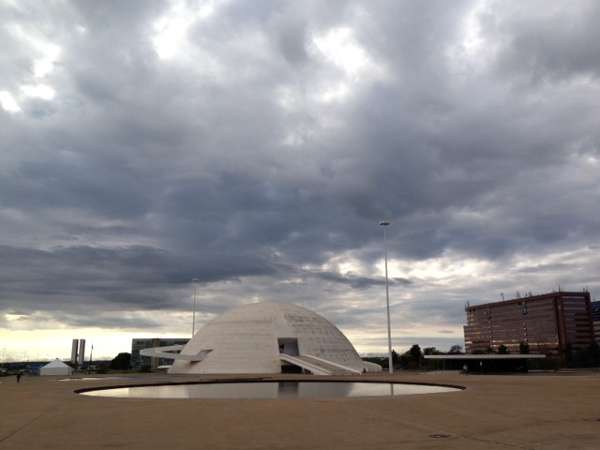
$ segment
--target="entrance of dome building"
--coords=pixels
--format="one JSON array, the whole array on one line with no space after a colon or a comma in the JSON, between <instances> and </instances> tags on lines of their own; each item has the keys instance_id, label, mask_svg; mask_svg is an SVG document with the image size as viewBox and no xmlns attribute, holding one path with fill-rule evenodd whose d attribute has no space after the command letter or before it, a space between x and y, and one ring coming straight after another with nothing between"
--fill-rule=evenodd
<instances>
[{"instance_id":1,"label":"entrance of dome building","mask_svg":"<svg viewBox=\"0 0 600 450\"><path fill-rule=\"evenodd\" d=\"M299 356L299 351L297 338L278 338L278 345L280 354L286 354L292 356ZM297 365L291 364L287 362L282 362L281 367L281 373L303 373L303 369Z\"/></svg>"},{"instance_id":2,"label":"entrance of dome building","mask_svg":"<svg viewBox=\"0 0 600 450\"><path fill-rule=\"evenodd\" d=\"M298 343L297 338L278 338L279 353L287 354L293 356L298 356L299 354Z\"/></svg>"}]
</instances>

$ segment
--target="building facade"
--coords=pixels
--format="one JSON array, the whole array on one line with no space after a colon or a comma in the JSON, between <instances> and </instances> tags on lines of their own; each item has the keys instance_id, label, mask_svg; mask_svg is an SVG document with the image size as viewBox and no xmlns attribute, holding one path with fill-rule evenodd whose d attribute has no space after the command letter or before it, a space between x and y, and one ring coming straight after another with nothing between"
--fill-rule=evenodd
<instances>
[{"instance_id":1,"label":"building facade","mask_svg":"<svg viewBox=\"0 0 600 450\"><path fill-rule=\"evenodd\" d=\"M466 307L467 324L464 328L465 346L467 353L483 353L498 350L501 345L506 346L510 353L519 353L521 343L527 343L530 352L559 355L565 355L567 351L588 348L594 337L590 292L565 292L561 291L498 302Z\"/></svg>"},{"instance_id":2,"label":"building facade","mask_svg":"<svg viewBox=\"0 0 600 450\"><path fill-rule=\"evenodd\" d=\"M71 354L71 358L70 360L71 364L76 365L78 364L78 355L79 339L73 339L72 342Z\"/></svg>"},{"instance_id":3,"label":"building facade","mask_svg":"<svg viewBox=\"0 0 600 450\"><path fill-rule=\"evenodd\" d=\"M85 361L86 341L85 339L79 339L78 358L78 362L79 366L83 366L83 365Z\"/></svg>"},{"instance_id":4,"label":"building facade","mask_svg":"<svg viewBox=\"0 0 600 450\"><path fill-rule=\"evenodd\" d=\"M149 348L162 347L176 345L185 345L190 340L186 338L139 338L137 339L132 339L131 361L130 363L132 368L138 370L145 368L154 370L163 365L170 365L173 361L169 359L145 357L140 354L141 350Z\"/></svg>"},{"instance_id":5,"label":"building facade","mask_svg":"<svg viewBox=\"0 0 600 450\"><path fill-rule=\"evenodd\" d=\"M315 312L297 305L265 302L240 305L227 311L202 327L174 359L174 363L168 372L175 374L211 374L236 373L240 374L261 373L307 372L317 375L352 374L381 371L381 366L362 360L354 347L344 334L332 323Z\"/></svg>"},{"instance_id":6,"label":"building facade","mask_svg":"<svg viewBox=\"0 0 600 450\"><path fill-rule=\"evenodd\" d=\"M594 337L596 342L600 345L600 301L591 302L592 319L594 330Z\"/></svg>"}]
</instances>

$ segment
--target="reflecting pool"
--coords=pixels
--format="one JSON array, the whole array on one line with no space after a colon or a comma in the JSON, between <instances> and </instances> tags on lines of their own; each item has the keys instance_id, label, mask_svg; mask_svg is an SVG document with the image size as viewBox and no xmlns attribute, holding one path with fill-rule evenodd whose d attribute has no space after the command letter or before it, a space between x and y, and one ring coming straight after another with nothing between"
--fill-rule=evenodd
<instances>
[{"instance_id":1,"label":"reflecting pool","mask_svg":"<svg viewBox=\"0 0 600 450\"><path fill-rule=\"evenodd\" d=\"M379 382L332 382L300 381L278 381L276 382L240 382L162 385L103 389L81 392L82 395L101 397L136 398L169 399L270 399L364 397L398 396L407 395L443 393L461 391L456 387Z\"/></svg>"}]
</instances>

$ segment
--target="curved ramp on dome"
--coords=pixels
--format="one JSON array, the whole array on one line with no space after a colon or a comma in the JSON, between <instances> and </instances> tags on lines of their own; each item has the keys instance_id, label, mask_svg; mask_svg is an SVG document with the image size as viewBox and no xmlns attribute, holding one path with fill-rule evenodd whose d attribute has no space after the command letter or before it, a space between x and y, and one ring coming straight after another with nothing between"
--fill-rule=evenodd
<instances>
[{"instance_id":1,"label":"curved ramp on dome","mask_svg":"<svg viewBox=\"0 0 600 450\"><path fill-rule=\"evenodd\" d=\"M282 366L291 365L316 374L362 373L382 370L379 366L369 363L363 362L350 342L338 328L321 316L309 310L295 305L268 303L255 303L241 306L230 310L201 328L181 351L169 370L172 374L217 373L282 373ZM194 356L202 353L206 349L213 350L199 361L195 361L193 357L188 360L184 355Z\"/></svg>"}]
</instances>

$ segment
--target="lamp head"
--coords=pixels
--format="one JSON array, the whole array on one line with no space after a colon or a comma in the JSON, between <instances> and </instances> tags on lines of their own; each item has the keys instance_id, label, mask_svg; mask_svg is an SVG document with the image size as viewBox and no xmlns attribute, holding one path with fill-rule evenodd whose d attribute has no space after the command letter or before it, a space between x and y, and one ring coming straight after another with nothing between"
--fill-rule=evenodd
<instances>
[{"instance_id":1,"label":"lamp head","mask_svg":"<svg viewBox=\"0 0 600 450\"><path fill-rule=\"evenodd\" d=\"M378 225L383 226L388 226L392 223L388 221L382 221L378 223L380 224Z\"/></svg>"}]
</instances>

